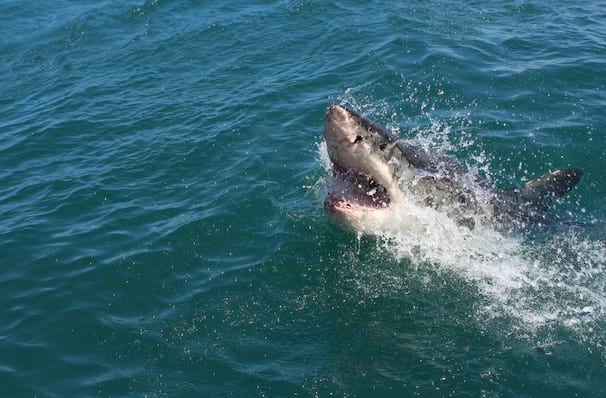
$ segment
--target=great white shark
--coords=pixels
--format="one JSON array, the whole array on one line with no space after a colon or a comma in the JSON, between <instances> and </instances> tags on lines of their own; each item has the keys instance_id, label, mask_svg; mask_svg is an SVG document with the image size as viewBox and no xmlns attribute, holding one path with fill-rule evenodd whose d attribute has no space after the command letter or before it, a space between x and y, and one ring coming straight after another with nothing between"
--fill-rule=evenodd
<instances>
[{"instance_id":1,"label":"great white shark","mask_svg":"<svg viewBox=\"0 0 606 398\"><path fill-rule=\"evenodd\" d=\"M520 188L507 190L493 189L485 182L477 178L470 181L466 167L453 158L436 151L403 140L356 112L344 106L334 104L328 108L325 119L324 135L333 169L333 177L323 206L330 217L350 230L372 233L378 227L388 225L397 218L398 228L422 231L424 226L414 214L403 214L394 210L401 201L429 208L446 215L460 226L473 229L478 221L486 222L507 228L545 222L548 208L557 199L572 189L579 181L583 174L580 169L566 168L553 171L528 182ZM486 196L477 194L486 191Z\"/></svg>"}]
</instances>

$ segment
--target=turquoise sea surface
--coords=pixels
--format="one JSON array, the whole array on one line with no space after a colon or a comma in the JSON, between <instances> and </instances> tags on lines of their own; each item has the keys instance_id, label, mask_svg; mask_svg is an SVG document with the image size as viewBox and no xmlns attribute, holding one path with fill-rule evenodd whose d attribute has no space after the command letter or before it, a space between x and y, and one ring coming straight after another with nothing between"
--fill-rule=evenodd
<instances>
[{"instance_id":1,"label":"turquoise sea surface","mask_svg":"<svg viewBox=\"0 0 606 398\"><path fill-rule=\"evenodd\" d=\"M371 1L80 1L0 0L0 397L606 397L606 4L602 1ZM456 157L499 188L515 187L554 168L579 167L585 172L582 182L553 209L550 224L512 233L481 228L465 233L438 225L425 235L357 236L327 221L322 204L330 174L322 132L325 111L331 103L345 104L405 137L421 140Z\"/></svg>"}]
</instances>

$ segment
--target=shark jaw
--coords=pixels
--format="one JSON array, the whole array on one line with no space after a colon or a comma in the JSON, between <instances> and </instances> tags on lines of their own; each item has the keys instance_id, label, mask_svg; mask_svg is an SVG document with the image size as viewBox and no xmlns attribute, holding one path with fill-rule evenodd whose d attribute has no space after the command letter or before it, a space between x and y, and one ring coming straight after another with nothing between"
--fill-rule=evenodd
<instances>
[{"instance_id":1,"label":"shark jaw","mask_svg":"<svg viewBox=\"0 0 606 398\"><path fill-rule=\"evenodd\" d=\"M348 169L333 163L333 179L330 185L325 203L327 210L336 209L347 209L353 211L371 211L385 209L391 204L391 198L386 188L380 184L371 176L355 170Z\"/></svg>"},{"instance_id":2,"label":"shark jaw","mask_svg":"<svg viewBox=\"0 0 606 398\"><path fill-rule=\"evenodd\" d=\"M378 222L383 218L394 201L398 199L399 193L393 167L389 165L390 156L386 151L395 144L395 139L359 115L339 105L332 105L326 113L324 134L333 168L333 175L324 204L327 214L341 224L355 230L365 230L364 226Z\"/></svg>"}]
</instances>

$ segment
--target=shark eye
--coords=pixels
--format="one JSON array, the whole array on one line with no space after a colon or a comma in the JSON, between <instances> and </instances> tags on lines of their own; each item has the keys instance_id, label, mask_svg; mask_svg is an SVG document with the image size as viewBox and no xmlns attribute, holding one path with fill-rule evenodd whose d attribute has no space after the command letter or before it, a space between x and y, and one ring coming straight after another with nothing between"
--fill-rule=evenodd
<instances>
[{"instance_id":1,"label":"shark eye","mask_svg":"<svg viewBox=\"0 0 606 398\"><path fill-rule=\"evenodd\" d=\"M381 151L385 150L385 149L387 145L388 144L384 142L380 144L379 147Z\"/></svg>"},{"instance_id":2,"label":"shark eye","mask_svg":"<svg viewBox=\"0 0 606 398\"><path fill-rule=\"evenodd\" d=\"M359 142L363 141L363 137L361 135L357 135L357 136L354 141L353 143L355 144Z\"/></svg>"}]
</instances>

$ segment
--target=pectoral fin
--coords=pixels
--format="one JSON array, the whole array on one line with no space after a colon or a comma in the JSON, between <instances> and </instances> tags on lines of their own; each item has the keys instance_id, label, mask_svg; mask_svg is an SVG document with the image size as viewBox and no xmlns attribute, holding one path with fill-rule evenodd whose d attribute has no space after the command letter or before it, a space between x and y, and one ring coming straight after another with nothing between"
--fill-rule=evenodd
<instances>
[{"instance_id":1,"label":"pectoral fin","mask_svg":"<svg viewBox=\"0 0 606 398\"><path fill-rule=\"evenodd\" d=\"M570 169L561 169L550 172L536 179L529 181L518 193L523 200L537 206L545 208L549 207L553 201L565 194L578 184L583 173L580 169L568 168Z\"/></svg>"}]
</instances>

